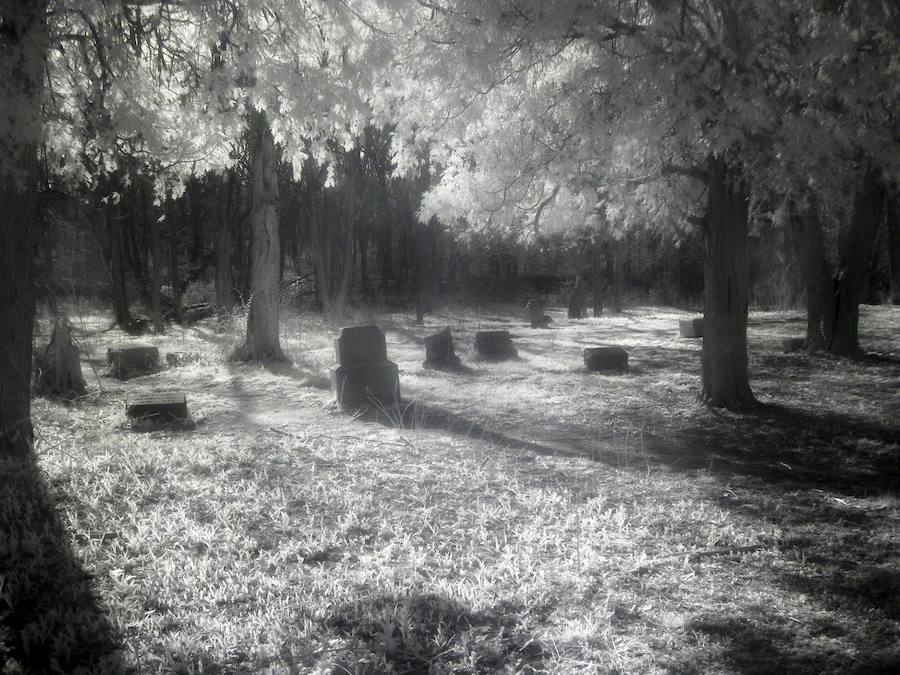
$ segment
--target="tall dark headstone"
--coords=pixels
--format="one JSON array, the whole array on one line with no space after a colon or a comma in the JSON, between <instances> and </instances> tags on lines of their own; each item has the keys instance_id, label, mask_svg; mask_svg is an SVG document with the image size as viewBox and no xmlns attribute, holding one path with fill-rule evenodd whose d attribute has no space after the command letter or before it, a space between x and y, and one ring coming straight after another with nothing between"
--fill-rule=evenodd
<instances>
[{"instance_id":1,"label":"tall dark headstone","mask_svg":"<svg viewBox=\"0 0 900 675\"><path fill-rule=\"evenodd\" d=\"M455 354L452 335L449 327L445 328L441 331L433 335L425 337L426 359L422 366L427 369L448 370L456 370L461 368L461 361Z\"/></svg>"},{"instance_id":2,"label":"tall dark headstone","mask_svg":"<svg viewBox=\"0 0 900 675\"><path fill-rule=\"evenodd\" d=\"M572 288L568 306L568 319L580 319L584 317L584 308L586 303L588 287L582 275L578 275Z\"/></svg>"},{"instance_id":3,"label":"tall dark headstone","mask_svg":"<svg viewBox=\"0 0 900 675\"><path fill-rule=\"evenodd\" d=\"M387 359L385 336L376 325L363 326L342 328L340 336L334 340L335 358L339 365L331 370L331 388L338 402L343 408L356 409L373 404L388 407L400 401L398 366Z\"/></svg>"},{"instance_id":4,"label":"tall dark headstone","mask_svg":"<svg viewBox=\"0 0 900 675\"><path fill-rule=\"evenodd\" d=\"M517 351L514 347L508 331L482 331L475 334L475 352L479 359L490 361L497 361L513 359L518 356Z\"/></svg>"}]
</instances>

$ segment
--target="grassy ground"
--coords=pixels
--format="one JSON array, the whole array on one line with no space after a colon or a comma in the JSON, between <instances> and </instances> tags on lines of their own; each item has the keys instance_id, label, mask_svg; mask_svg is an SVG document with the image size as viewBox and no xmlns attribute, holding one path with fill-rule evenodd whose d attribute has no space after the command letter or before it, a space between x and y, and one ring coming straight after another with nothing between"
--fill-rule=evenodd
<instances>
[{"instance_id":1,"label":"grassy ground","mask_svg":"<svg viewBox=\"0 0 900 675\"><path fill-rule=\"evenodd\" d=\"M555 310L553 328L533 330L502 308L447 311L418 328L404 315L379 316L409 407L402 419L352 420L336 410L326 386L333 332L313 316L287 317L282 328L292 367L232 366L224 361L242 328L220 335L208 324L143 339L167 351L197 352L200 362L122 383L100 375L107 345L129 339L105 328L109 317L83 315L76 321L92 394L72 406L36 399L37 465L0 467L0 653L8 672L85 670L198 673L418 673L569 672L573 673L896 672L900 669L900 361L898 308L865 308L861 319L862 345L877 356L860 362L779 352L779 338L803 333L801 316L776 313L753 313L749 330L752 385L764 406L747 414L716 413L695 406L701 344L677 338L677 311L646 308L615 317L570 322ZM127 425L122 404L126 392L154 388L185 390L195 424L191 429L138 431ZM448 374L421 369L423 336L450 325L467 372ZM499 364L476 363L471 348L475 330L510 329L521 359ZM584 346L619 344L629 351L631 371L620 376L585 372L580 361Z\"/></svg>"}]
</instances>

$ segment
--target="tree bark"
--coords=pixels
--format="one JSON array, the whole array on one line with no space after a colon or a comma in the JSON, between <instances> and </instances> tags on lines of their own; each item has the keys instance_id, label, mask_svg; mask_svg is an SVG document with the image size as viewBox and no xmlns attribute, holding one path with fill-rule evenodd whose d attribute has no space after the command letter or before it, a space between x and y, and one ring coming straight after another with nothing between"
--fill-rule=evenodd
<instances>
[{"instance_id":1,"label":"tree bark","mask_svg":"<svg viewBox=\"0 0 900 675\"><path fill-rule=\"evenodd\" d=\"M834 285L835 300L834 329L827 349L834 354L846 356L858 356L861 352L858 341L859 306L873 252L879 226L884 215L886 191L878 171L870 166L865 174L860 188L855 197L851 220L841 229L838 242L840 259Z\"/></svg>"},{"instance_id":2,"label":"tree bark","mask_svg":"<svg viewBox=\"0 0 900 675\"><path fill-rule=\"evenodd\" d=\"M893 305L900 305L900 196L893 194L886 204L886 218L889 240L889 252L891 276L891 300Z\"/></svg>"},{"instance_id":3,"label":"tree bark","mask_svg":"<svg viewBox=\"0 0 900 675\"><path fill-rule=\"evenodd\" d=\"M123 249L121 225L116 214L116 208L112 200L112 196L108 194L107 202L103 208L108 237L110 274L111 291L115 321L123 329L129 329L131 322L126 281L126 272L123 257Z\"/></svg>"},{"instance_id":4,"label":"tree bark","mask_svg":"<svg viewBox=\"0 0 900 675\"><path fill-rule=\"evenodd\" d=\"M591 268L592 298L593 314L594 318L602 316L603 308L603 274L601 270L602 254L602 248L596 234L591 241Z\"/></svg>"},{"instance_id":5,"label":"tree bark","mask_svg":"<svg viewBox=\"0 0 900 675\"><path fill-rule=\"evenodd\" d=\"M152 261L150 280L151 319L156 333L161 335L165 329L162 312L161 292L162 278L162 250L159 227L159 221L152 208L147 182L142 182L140 193L143 210L145 217L145 223L150 236L150 249Z\"/></svg>"},{"instance_id":6,"label":"tree bark","mask_svg":"<svg viewBox=\"0 0 900 675\"><path fill-rule=\"evenodd\" d=\"M279 187L276 169L276 151L274 139L264 111L251 110L250 139L252 154L251 177L251 225L252 237L251 260L251 297L245 342L232 354L232 359L238 361L287 361L280 345L279 317L280 287Z\"/></svg>"},{"instance_id":7,"label":"tree bark","mask_svg":"<svg viewBox=\"0 0 900 675\"><path fill-rule=\"evenodd\" d=\"M41 134L41 107L43 71L47 48L44 1L5 4L0 45L0 79L3 83L4 103L13 119L8 120L0 137L0 289L0 429L0 455L24 456L30 453L33 446L30 399L34 306L33 232L36 214L38 165L37 148Z\"/></svg>"},{"instance_id":8,"label":"tree bark","mask_svg":"<svg viewBox=\"0 0 900 675\"><path fill-rule=\"evenodd\" d=\"M226 316L230 315L233 309L231 262L231 230L230 225L232 217L233 204L234 170L229 168L223 185L224 199L224 205L217 209L218 218L216 240L216 278L215 285L217 310L220 321Z\"/></svg>"},{"instance_id":9,"label":"tree bark","mask_svg":"<svg viewBox=\"0 0 900 675\"><path fill-rule=\"evenodd\" d=\"M173 314L175 322L179 324L182 322L181 293L179 267L178 242L178 219L176 211L176 204L170 193L166 199L166 219L168 226L170 260L169 259L170 275L170 282L172 290L172 296Z\"/></svg>"},{"instance_id":10,"label":"tree bark","mask_svg":"<svg viewBox=\"0 0 900 675\"><path fill-rule=\"evenodd\" d=\"M789 215L788 236L791 240L801 271L806 299L807 322L805 348L812 352L827 348L832 334L835 311L831 268L826 255L825 242L817 202L814 195L809 195L807 205L800 211L793 202L788 204Z\"/></svg>"},{"instance_id":11,"label":"tree bark","mask_svg":"<svg viewBox=\"0 0 900 675\"><path fill-rule=\"evenodd\" d=\"M749 384L746 334L749 298L748 292L749 278L748 231L749 203L747 186L741 169L719 157L711 157L709 163L708 206L704 225L706 242L704 263L705 299L701 402L711 407L740 408L753 405L755 400Z\"/></svg>"}]
</instances>

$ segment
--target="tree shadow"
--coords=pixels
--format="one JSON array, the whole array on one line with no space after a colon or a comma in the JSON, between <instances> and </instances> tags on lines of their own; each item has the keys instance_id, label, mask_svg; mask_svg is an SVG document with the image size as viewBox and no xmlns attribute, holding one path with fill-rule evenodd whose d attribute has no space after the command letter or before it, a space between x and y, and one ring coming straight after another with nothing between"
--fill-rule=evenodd
<instances>
[{"instance_id":1,"label":"tree shadow","mask_svg":"<svg viewBox=\"0 0 900 675\"><path fill-rule=\"evenodd\" d=\"M895 449L900 442L900 428L833 413L816 415L782 405L762 404L740 415L715 413L703 423L649 434L644 438L646 451L673 468L689 469L706 468L721 474L739 475L763 480L766 484L794 488L819 488L847 494L867 494L878 491L896 494L900 488L900 460Z\"/></svg>"},{"instance_id":2,"label":"tree shadow","mask_svg":"<svg viewBox=\"0 0 900 675\"><path fill-rule=\"evenodd\" d=\"M57 513L57 502L68 498L46 483L39 468L31 458L0 458L0 590L0 663L5 662L4 672L126 673L121 657L121 638L114 629L92 587L92 577L82 567L70 547L69 536Z\"/></svg>"},{"instance_id":3,"label":"tree shadow","mask_svg":"<svg viewBox=\"0 0 900 675\"><path fill-rule=\"evenodd\" d=\"M538 640L519 626L517 617L523 609L502 603L485 611L476 612L445 596L430 594L385 595L363 598L336 608L324 622L323 630L339 637L345 647L328 655L316 665L330 672L379 672L418 673L441 672L541 672L549 654Z\"/></svg>"},{"instance_id":4,"label":"tree shadow","mask_svg":"<svg viewBox=\"0 0 900 675\"><path fill-rule=\"evenodd\" d=\"M694 618L685 626L686 630L713 647L712 654L705 658L693 650L681 661L676 660L667 664L672 672L702 672L708 669L736 673L790 673L799 675L835 672L860 674L897 672L898 655L889 648L854 656L847 650L827 648L828 638L841 634L841 628L825 617L812 625L794 623L787 617L760 610L741 615L703 614ZM698 669L697 660L707 661Z\"/></svg>"}]
</instances>

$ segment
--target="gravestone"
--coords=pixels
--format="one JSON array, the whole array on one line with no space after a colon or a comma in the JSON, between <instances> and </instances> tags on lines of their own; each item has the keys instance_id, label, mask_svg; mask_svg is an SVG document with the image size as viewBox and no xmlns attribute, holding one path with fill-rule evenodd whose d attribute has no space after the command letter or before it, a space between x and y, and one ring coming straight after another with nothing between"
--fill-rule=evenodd
<instances>
[{"instance_id":1,"label":"gravestone","mask_svg":"<svg viewBox=\"0 0 900 675\"><path fill-rule=\"evenodd\" d=\"M543 303L539 300L532 300L527 303L528 315L531 328L547 328L552 321L551 317L545 314L545 308Z\"/></svg>"},{"instance_id":2,"label":"gravestone","mask_svg":"<svg viewBox=\"0 0 900 675\"><path fill-rule=\"evenodd\" d=\"M704 320L701 316L700 318L696 318L679 321L679 329L680 337L685 338L703 338L703 332Z\"/></svg>"},{"instance_id":3,"label":"gravestone","mask_svg":"<svg viewBox=\"0 0 900 675\"><path fill-rule=\"evenodd\" d=\"M803 337L791 337L782 339L781 344L783 353L787 353L802 350L806 343L806 339Z\"/></svg>"},{"instance_id":4,"label":"gravestone","mask_svg":"<svg viewBox=\"0 0 900 675\"><path fill-rule=\"evenodd\" d=\"M166 422L187 420L188 414L185 394L177 392L150 392L146 393L129 393L126 397L125 404L126 416L133 420L142 421Z\"/></svg>"},{"instance_id":5,"label":"gravestone","mask_svg":"<svg viewBox=\"0 0 900 675\"><path fill-rule=\"evenodd\" d=\"M583 355L585 366L591 371L628 370L628 354L622 347L593 347L584 349Z\"/></svg>"},{"instance_id":6,"label":"gravestone","mask_svg":"<svg viewBox=\"0 0 900 675\"><path fill-rule=\"evenodd\" d=\"M168 352L165 356L166 365L171 368L184 366L199 362L200 358L200 354L193 352Z\"/></svg>"},{"instance_id":7,"label":"gravestone","mask_svg":"<svg viewBox=\"0 0 900 675\"><path fill-rule=\"evenodd\" d=\"M339 337L334 340L335 358L339 365L331 370L331 388L335 395L338 403L345 408L359 408L374 404L387 407L400 401L398 366L387 359L385 336L376 325L363 326L343 328Z\"/></svg>"},{"instance_id":8,"label":"gravestone","mask_svg":"<svg viewBox=\"0 0 900 675\"><path fill-rule=\"evenodd\" d=\"M461 360L455 355L452 336L449 326L436 334L425 337L426 359L422 366L427 369L448 370L455 370L461 368Z\"/></svg>"},{"instance_id":9,"label":"gravestone","mask_svg":"<svg viewBox=\"0 0 900 675\"><path fill-rule=\"evenodd\" d=\"M148 345L135 343L133 344L120 344L109 348L107 356L109 367L113 376L122 380L137 376L154 373L159 369L159 352L156 347Z\"/></svg>"},{"instance_id":10,"label":"gravestone","mask_svg":"<svg viewBox=\"0 0 900 675\"><path fill-rule=\"evenodd\" d=\"M477 357L482 360L497 361L516 358L518 356L517 351L514 347L508 331L482 331L475 334L475 350Z\"/></svg>"}]
</instances>

